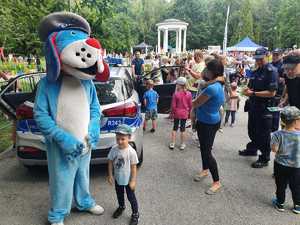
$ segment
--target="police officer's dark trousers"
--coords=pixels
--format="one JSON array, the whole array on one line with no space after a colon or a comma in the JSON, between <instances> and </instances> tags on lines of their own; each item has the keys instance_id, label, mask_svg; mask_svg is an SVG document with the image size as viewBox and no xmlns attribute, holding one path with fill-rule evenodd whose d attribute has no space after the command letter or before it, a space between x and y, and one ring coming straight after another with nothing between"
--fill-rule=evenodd
<instances>
[{"instance_id":1,"label":"police officer's dark trousers","mask_svg":"<svg viewBox=\"0 0 300 225\"><path fill-rule=\"evenodd\" d=\"M266 109L259 108L254 105L250 111L249 112L248 130L249 136L252 141L252 146L261 151L261 156L260 154L259 160L263 162L268 162L270 159L270 154L271 150L270 143L270 137L272 129L272 122L273 118L271 113Z\"/></svg>"},{"instance_id":2,"label":"police officer's dark trousers","mask_svg":"<svg viewBox=\"0 0 300 225\"><path fill-rule=\"evenodd\" d=\"M255 128L254 123L254 119L253 114L252 112L248 112L248 135L250 139L250 142L247 144L246 149L249 153L250 152L256 153L257 151L258 150L256 144L255 146L254 138L255 140L254 135L254 130Z\"/></svg>"}]
</instances>

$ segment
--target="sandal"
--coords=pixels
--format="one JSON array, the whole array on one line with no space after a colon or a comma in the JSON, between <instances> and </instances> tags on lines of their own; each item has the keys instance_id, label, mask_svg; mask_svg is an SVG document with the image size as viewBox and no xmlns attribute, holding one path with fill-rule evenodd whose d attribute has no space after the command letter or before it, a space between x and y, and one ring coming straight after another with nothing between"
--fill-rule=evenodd
<instances>
[{"instance_id":1,"label":"sandal","mask_svg":"<svg viewBox=\"0 0 300 225\"><path fill-rule=\"evenodd\" d=\"M199 174L199 173L194 176L194 181L196 182L200 182L201 181L208 176L208 172L206 175L205 173Z\"/></svg>"},{"instance_id":2,"label":"sandal","mask_svg":"<svg viewBox=\"0 0 300 225\"><path fill-rule=\"evenodd\" d=\"M205 193L209 195L214 195L219 192L222 186L221 185L217 188L216 189L212 187L208 189Z\"/></svg>"}]
</instances>

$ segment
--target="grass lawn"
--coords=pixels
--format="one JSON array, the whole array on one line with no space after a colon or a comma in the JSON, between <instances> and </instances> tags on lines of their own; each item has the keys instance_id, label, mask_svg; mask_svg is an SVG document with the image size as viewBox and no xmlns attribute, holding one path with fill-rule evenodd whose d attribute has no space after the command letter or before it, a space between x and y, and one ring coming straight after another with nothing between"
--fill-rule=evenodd
<instances>
[{"instance_id":1,"label":"grass lawn","mask_svg":"<svg viewBox=\"0 0 300 225\"><path fill-rule=\"evenodd\" d=\"M12 145L12 140L11 136L12 130L12 121L9 120L4 117L2 113L0 113L0 152L4 151L5 150L10 146Z\"/></svg>"}]
</instances>

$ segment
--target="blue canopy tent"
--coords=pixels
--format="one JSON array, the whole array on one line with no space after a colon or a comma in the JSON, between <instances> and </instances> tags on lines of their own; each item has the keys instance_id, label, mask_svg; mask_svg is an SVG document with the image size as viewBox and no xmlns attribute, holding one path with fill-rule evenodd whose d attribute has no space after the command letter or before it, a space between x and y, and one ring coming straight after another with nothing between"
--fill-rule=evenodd
<instances>
[{"instance_id":1,"label":"blue canopy tent","mask_svg":"<svg viewBox=\"0 0 300 225\"><path fill-rule=\"evenodd\" d=\"M252 41L249 37L247 37L245 38L241 41L235 45L227 48L227 51L231 51L246 52L253 52L258 48L264 47L262 46L261 46Z\"/></svg>"},{"instance_id":2,"label":"blue canopy tent","mask_svg":"<svg viewBox=\"0 0 300 225\"><path fill-rule=\"evenodd\" d=\"M143 53L147 54L149 49L152 49L152 46L147 44L144 42L141 43L133 47L133 52L140 51Z\"/></svg>"}]
</instances>

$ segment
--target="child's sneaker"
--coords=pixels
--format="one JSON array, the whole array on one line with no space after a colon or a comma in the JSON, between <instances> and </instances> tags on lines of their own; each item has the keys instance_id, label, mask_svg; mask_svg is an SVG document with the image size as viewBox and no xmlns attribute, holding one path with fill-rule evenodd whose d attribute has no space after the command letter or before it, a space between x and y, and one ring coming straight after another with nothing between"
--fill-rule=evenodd
<instances>
[{"instance_id":1,"label":"child's sneaker","mask_svg":"<svg viewBox=\"0 0 300 225\"><path fill-rule=\"evenodd\" d=\"M132 214L131 219L129 225L137 225L138 223L139 218L139 214L138 213L136 214Z\"/></svg>"},{"instance_id":2,"label":"child's sneaker","mask_svg":"<svg viewBox=\"0 0 300 225\"><path fill-rule=\"evenodd\" d=\"M186 145L183 143L181 144L179 149L182 151L185 149Z\"/></svg>"},{"instance_id":3,"label":"child's sneaker","mask_svg":"<svg viewBox=\"0 0 300 225\"><path fill-rule=\"evenodd\" d=\"M113 216L111 217L115 218L115 219L120 217L123 213L125 209L125 207L118 207L113 214Z\"/></svg>"},{"instance_id":4,"label":"child's sneaker","mask_svg":"<svg viewBox=\"0 0 300 225\"><path fill-rule=\"evenodd\" d=\"M169 145L169 149L172 150L174 150L175 146L175 143L170 143Z\"/></svg>"},{"instance_id":5,"label":"child's sneaker","mask_svg":"<svg viewBox=\"0 0 300 225\"><path fill-rule=\"evenodd\" d=\"M295 205L293 209L293 212L297 214L300 214L300 206L299 205Z\"/></svg>"},{"instance_id":6,"label":"child's sneaker","mask_svg":"<svg viewBox=\"0 0 300 225\"><path fill-rule=\"evenodd\" d=\"M272 200L272 203L275 208L276 209L281 212L284 212L285 211L284 206L284 204L282 204L278 203L277 198L274 197ZM300 211L299 212L300 214Z\"/></svg>"},{"instance_id":7,"label":"child's sneaker","mask_svg":"<svg viewBox=\"0 0 300 225\"><path fill-rule=\"evenodd\" d=\"M152 133L156 132L155 131L155 129L153 128L149 131Z\"/></svg>"}]
</instances>

